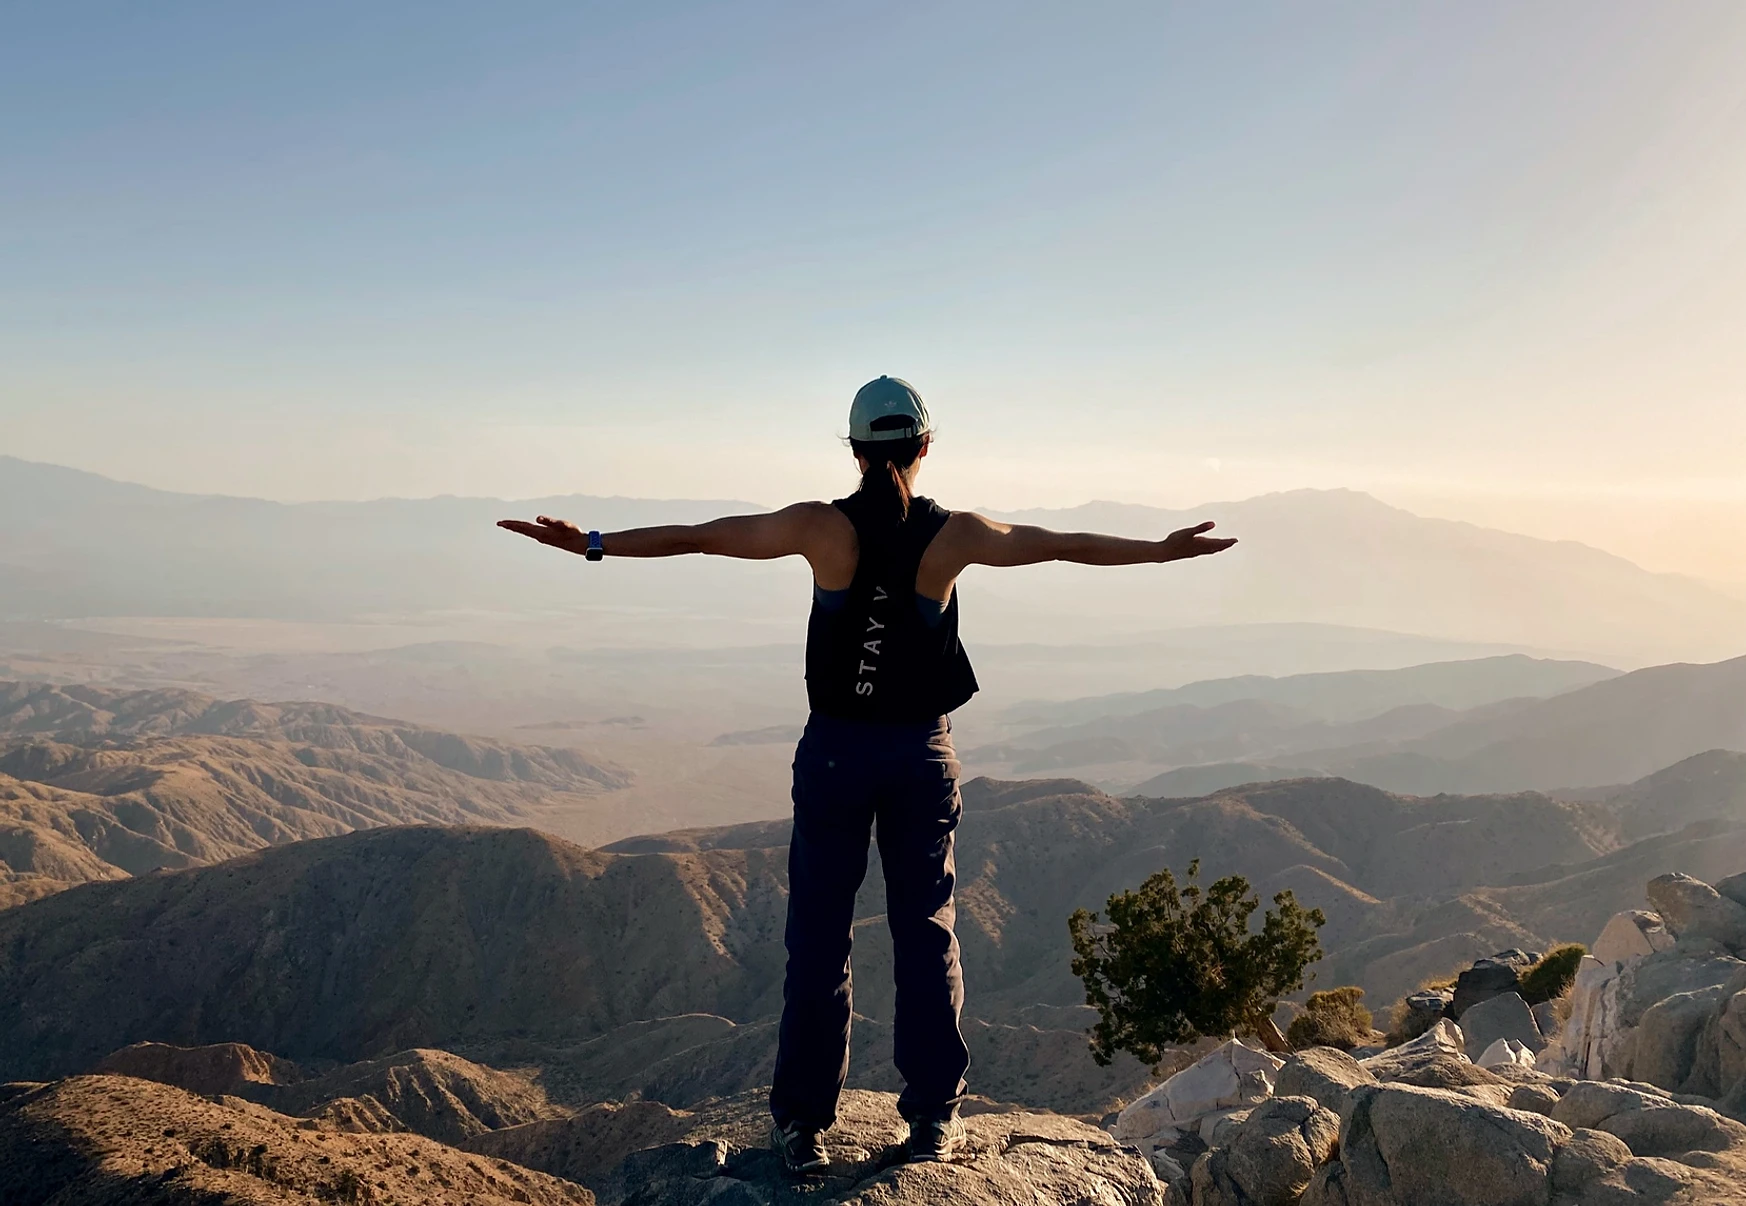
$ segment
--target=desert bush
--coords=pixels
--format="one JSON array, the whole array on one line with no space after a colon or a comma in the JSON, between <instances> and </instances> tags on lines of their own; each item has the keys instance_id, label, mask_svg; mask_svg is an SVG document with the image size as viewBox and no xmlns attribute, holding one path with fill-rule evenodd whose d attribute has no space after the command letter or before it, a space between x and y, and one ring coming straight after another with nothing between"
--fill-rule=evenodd
<instances>
[{"instance_id":1,"label":"desert bush","mask_svg":"<svg viewBox=\"0 0 1746 1206\"><path fill-rule=\"evenodd\" d=\"M1275 895L1258 932L1250 932L1249 920L1260 905L1243 876L1227 876L1203 890L1198 883L1199 859L1190 864L1182 887L1168 868L1147 879L1139 888L1110 896L1106 904L1107 923L1088 910L1077 910L1068 921L1075 953L1071 968L1085 986L1087 1003L1098 1009L1100 1020L1090 1033L1093 1058L1101 1065L1109 1065L1117 1051L1127 1050L1149 1065L1157 1065L1169 1045L1188 1043L1200 1036L1259 1031L1270 1019L1280 997L1303 986L1307 965L1323 957L1316 932L1326 921L1321 909L1303 910L1289 890Z\"/></svg>"},{"instance_id":2,"label":"desert bush","mask_svg":"<svg viewBox=\"0 0 1746 1206\"><path fill-rule=\"evenodd\" d=\"M1578 943L1558 945L1548 951L1536 964L1522 972L1519 979L1519 991L1524 1000L1531 1005L1563 997L1571 988L1581 962L1588 952L1586 947Z\"/></svg>"},{"instance_id":3,"label":"desert bush","mask_svg":"<svg viewBox=\"0 0 1746 1206\"><path fill-rule=\"evenodd\" d=\"M1311 994L1302 1010L1292 1021L1286 1032L1287 1041L1296 1050L1317 1046L1332 1047L1348 1051L1369 1042L1373 1026L1372 1014L1361 1002L1365 990L1354 986L1344 986Z\"/></svg>"}]
</instances>

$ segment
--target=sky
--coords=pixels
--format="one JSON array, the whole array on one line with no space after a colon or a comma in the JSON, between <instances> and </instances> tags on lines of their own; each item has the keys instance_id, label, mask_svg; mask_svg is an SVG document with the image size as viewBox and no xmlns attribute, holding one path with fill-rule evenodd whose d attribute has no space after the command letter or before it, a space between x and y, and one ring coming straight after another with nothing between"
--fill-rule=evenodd
<instances>
[{"instance_id":1,"label":"sky","mask_svg":"<svg viewBox=\"0 0 1746 1206\"><path fill-rule=\"evenodd\" d=\"M1308 486L1360 488L1411 510L1606 547L1654 568L1746 583L1746 38L1746 7L1732 0L1407 4L664 3L68 3L0 6L0 451L172 489L290 499L578 493L784 501L847 491L846 406L857 385L883 372L910 378L928 399L940 432L922 487L953 506L1063 506L1095 498L1178 506Z\"/></svg>"}]
</instances>

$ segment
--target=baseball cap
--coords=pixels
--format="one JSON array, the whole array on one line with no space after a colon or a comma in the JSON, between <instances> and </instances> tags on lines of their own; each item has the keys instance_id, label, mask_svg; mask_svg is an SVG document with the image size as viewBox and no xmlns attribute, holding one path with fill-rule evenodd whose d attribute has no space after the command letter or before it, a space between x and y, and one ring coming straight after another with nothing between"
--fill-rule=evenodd
<instances>
[{"instance_id":1,"label":"baseball cap","mask_svg":"<svg viewBox=\"0 0 1746 1206\"><path fill-rule=\"evenodd\" d=\"M882 376L863 386L855 396L850 410L849 433L851 440L869 442L908 439L926 435L931 431L927 410L919 393L905 380L888 376Z\"/></svg>"}]
</instances>

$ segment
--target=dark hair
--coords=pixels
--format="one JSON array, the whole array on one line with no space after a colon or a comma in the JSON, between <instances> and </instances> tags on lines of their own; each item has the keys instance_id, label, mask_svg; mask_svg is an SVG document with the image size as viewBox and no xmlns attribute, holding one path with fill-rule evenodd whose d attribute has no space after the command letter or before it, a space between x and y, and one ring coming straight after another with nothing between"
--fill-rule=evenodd
<instances>
[{"instance_id":1,"label":"dark hair","mask_svg":"<svg viewBox=\"0 0 1746 1206\"><path fill-rule=\"evenodd\" d=\"M872 441L849 440L852 451L867 462L857 493L867 496L896 521L906 520L912 495L909 475L929 439L926 435L896 440Z\"/></svg>"}]
</instances>

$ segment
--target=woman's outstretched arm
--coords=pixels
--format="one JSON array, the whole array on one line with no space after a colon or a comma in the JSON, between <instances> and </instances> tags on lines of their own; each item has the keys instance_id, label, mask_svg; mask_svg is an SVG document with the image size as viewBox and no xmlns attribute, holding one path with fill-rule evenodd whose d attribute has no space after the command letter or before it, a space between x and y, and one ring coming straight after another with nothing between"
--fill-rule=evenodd
<instances>
[{"instance_id":1,"label":"woman's outstretched arm","mask_svg":"<svg viewBox=\"0 0 1746 1206\"><path fill-rule=\"evenodd\" d=\"M1216 526L1210 521L1174 532L1162 540L1150 541L1093 533L1066 533L1029 525L1009 525L969 511L953 515L951 548L962 565L1019 566L1054 561L1107 566L1166 562L1218 553L1237 543L1235 539L1215 538L1204 535Z\"/></svg>"},{"instance_id":2,"label":"woman's outstretched arm","mask_svg":"<svg viewBox=\"0 0 1746 1206\"><path fill-rule=\"evenodd\" d=\"M762 560L798 555L806 557L821 580L852 576L854 551L849 520L828 503L805 502L767 513L726 517L694 525L666 525L601 533L602 552L607 556L645 558L703 554ZM586 554L588 533L566 520L541 515L533 521L501 520L497 526L571 553ZM836 563L846 560L846 571Z\"/></svg>"}]
</instances>

